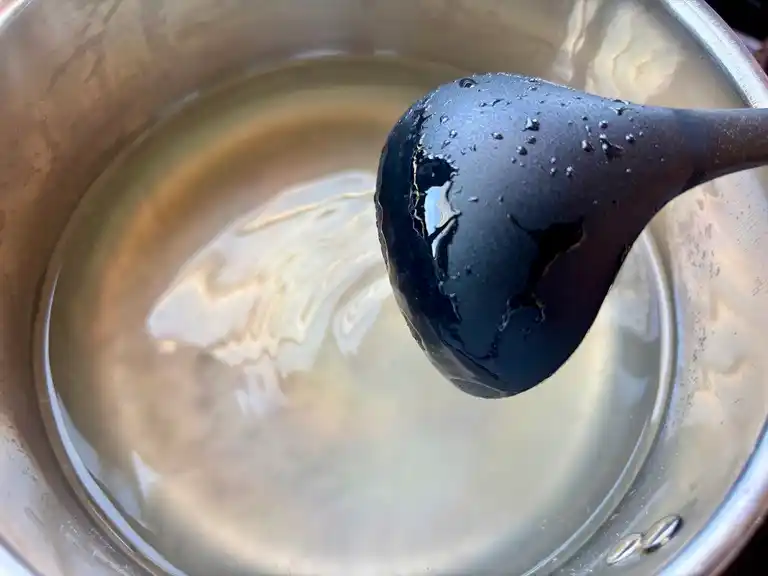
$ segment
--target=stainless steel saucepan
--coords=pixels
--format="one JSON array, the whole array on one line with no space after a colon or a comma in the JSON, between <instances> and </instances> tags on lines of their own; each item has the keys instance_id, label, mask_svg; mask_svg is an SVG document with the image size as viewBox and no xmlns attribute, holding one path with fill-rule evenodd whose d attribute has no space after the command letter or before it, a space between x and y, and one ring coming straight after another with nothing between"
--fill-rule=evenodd
<instances>
[{"instance_id":1,"label":"stainless steel saucepan","mask_svg":"<svg viewBox=\"0 0 768 576\"><path fill-rule=\"evenodd\" d=\"M33 376L32 329L44 275L55 244L83 192L118 152L180 100L221 81L290 58L327 53L394 54L475 71L508 70L541 77L604 95L647 103L685 107L768 106L768 83L743 46L702 1L685 0L0 0L0 572L14 576L141 575L146 569L131 560L129 546L85 511L65 480L46 435ZM610 517L573 557L559 559L556 575L712 575L724 569L757 527L768 508L768 352L768 172L760 170L724 178L678 199L660 214L650 228L669 286L670 344L664 375L672 385L669 401L659 409L660 431L632 486ZM510 574L504 564L491 567L492 574Z\"/></svg>"}]
</instances>

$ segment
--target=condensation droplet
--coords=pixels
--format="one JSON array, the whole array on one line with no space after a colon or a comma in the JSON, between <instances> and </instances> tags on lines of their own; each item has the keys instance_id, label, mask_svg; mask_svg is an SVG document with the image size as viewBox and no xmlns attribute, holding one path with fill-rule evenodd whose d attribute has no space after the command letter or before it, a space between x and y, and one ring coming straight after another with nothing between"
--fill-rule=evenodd
<instances>
[{"instance_id":1,"label":"condensation droplet","mask_svg":"<svg viewBox=\"0 0 768 576\"><path fill-rule=\"evenodd\" d=\"M538 131L540 128L540 121L536 118L532 118L528 117L525 122L524 130L531 131Z\"/></svg>"}]
</instances>

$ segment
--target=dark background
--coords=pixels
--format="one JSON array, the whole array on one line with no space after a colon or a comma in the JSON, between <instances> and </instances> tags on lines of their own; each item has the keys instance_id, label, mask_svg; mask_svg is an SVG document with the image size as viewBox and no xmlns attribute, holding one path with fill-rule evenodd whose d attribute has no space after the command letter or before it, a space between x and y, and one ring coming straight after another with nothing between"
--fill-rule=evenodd
<instances>
[{"instance_id":1,"label":"dark background","mask_svg":"<svg viewBox=\"0 0 768 576\"><path fill-rule=\"evenodd\" d=\"M709 0L709 3L731 27L758 40L762 41L768 38L768 0Z\"/></svg>"}]
</instances>

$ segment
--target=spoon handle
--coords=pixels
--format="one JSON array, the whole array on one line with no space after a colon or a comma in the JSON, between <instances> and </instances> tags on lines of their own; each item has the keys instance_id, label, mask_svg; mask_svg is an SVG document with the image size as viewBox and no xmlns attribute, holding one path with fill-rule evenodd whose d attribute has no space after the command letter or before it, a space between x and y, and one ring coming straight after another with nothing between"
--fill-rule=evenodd
<instances>
[{"instance_id":1,"label":"spoon handle","mask_svg":"<svg viewBox=\"0 0 768 576\"><path fill-rule=\"evenodd\" d=\"M688 188L731 173L768 164L768 109L752 108L743 109L679 111L679 116L687 142L696 152L693 157L694 163L694 174L689 183Z\"/></svg>"}]
</instances>

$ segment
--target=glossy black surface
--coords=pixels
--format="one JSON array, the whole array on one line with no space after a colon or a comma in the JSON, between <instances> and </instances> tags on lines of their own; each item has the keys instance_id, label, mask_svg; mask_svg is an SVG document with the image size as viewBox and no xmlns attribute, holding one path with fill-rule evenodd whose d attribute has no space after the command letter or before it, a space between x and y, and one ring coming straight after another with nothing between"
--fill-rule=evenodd
<instances>
[{"instance_id":1,"label":"glossy black surface","mask_svg":"<svg viewBox=\"0 0 768 576\"><path fill-rule=\"evenodd\" d=\"M757 116L744 111L699 113L641 106L594 96L531 78L505 74L485 74L461 79L441 87L415 104L392 130L382 154L376 198L380 239L397 300L418 342L446 376L465 391L482 397L505 397L525 391L553 374L573 353L592 324L629 248L655 213L683 190L715 176L764 161L765 143L743 152L761 134Z\"/></svg>"}]
</instances>

